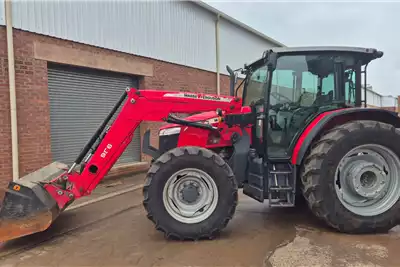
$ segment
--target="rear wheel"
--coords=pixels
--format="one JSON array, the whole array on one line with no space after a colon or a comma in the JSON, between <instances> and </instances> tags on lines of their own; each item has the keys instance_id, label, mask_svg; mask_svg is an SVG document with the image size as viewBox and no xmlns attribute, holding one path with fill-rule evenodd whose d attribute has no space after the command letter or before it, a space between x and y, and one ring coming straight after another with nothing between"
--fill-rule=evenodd
<instances>
[{"instance_id":1,"label":"rear wheel","mask_svg":"<svg viewBox=\"0 0 400 267\"><path fill-rule=\"evenodd\" d=\"M303 193L313 213L332 227L342 232L355 233L386 232L398 224L400 217L400 158L400 132L390 125L383 123L371 121L354 121L336 127L327 132L318 140L314 144L303 165L302 172Z\"/></svg>"},{"instance_id":2,"label":"rear wheel","mask_svg":"<svg viewBox=\"0 0 400 267\"><path fill-rule=\"evenodd\" d=\"M186 239L195 240L203 238L214 238L228 223L234 214L237 203L237 185L232 171L228 164L219 156L210 150L198 147L178 147L169 151L153 162L147 176L145 185L143 189L144 199L143 203L147 212L147 216L155 225L157 230L161 231L169 238L184 240Z\"/></svg>"}]
</instances>

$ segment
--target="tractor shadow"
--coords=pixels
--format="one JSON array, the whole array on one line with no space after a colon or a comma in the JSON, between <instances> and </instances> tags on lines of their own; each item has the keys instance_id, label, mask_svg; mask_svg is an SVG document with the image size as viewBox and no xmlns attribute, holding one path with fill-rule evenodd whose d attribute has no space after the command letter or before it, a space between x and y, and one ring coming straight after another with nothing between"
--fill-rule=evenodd
<instances>
[{"instance_id":1,"label":"tractor shadow","mask_svg":"<svg viewBox=\"0 0 400 267\"><path fill-rule=\"evenodd\" d=\"M240 193L239 203L234 217L226 229L221 233L219 238L228 239L247 231L254 231L260 233L258 234L264 233L270 236L283 235L289 235L294 236L298 229L306 230L316 232L320 232L334 234L339 234L336 230L326 225L326 223L320 220L312 213L304 199L301 199L297 202L295 207L287 207L283 208L277 207L269 207L268 201L260 203Z\"/></svg>"}]
</instances>

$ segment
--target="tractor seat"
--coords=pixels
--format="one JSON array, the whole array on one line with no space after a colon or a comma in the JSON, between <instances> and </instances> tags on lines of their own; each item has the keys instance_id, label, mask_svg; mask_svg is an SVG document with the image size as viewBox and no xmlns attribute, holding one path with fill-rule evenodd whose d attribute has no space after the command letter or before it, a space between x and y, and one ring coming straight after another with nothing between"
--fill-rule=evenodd
<instances>
[{"instance_id":1,"label":"tractor seat","mask_svg":"<svg viewBox=\"0 0 400 267\"><path fill-rule=\"evenodd\" d=\"M333 90L330 90L327 94L323 95L321 95L318 97L316 99L314 103L316 105L320 105L324 103L332 103L333 101Z\"/></svg>"}]
</instances>

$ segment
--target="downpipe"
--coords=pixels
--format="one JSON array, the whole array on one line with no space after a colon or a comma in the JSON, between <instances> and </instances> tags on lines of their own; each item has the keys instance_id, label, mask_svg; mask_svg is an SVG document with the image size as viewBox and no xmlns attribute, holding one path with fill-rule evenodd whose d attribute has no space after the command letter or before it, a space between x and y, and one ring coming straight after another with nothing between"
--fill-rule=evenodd
<instances>
[{"instance_id":1,"label":"downpipe","mask_svg":"<svg viewBox=\"0 0 400 267\"><path fill-rule=\"evenodd\" d=\"M15 77L15 69L14 54L13 37L12 14L12 4L11 0L4 0L5 12L6 23L7 45L8 68L9 78L9 83L10 105L11 127L11 136L12 158L13 181L18 181L19 177L19 161L18 140L17 115L16 100Z\"/></svg>"},{"instance_id":2,"label":"downpipe","mask_svg":"<svg viewBox=\"0 0 400 267\"><path fill-rule=\"evenodd\" d=\"M220 87L220 62L219 55L220 57L219 48L219 30L220 14L218 14L217 17L215 25L215 29L216 47L216 64L217 82L217 95L219 95L221 94Z\"/></svg>"}]
</instances>

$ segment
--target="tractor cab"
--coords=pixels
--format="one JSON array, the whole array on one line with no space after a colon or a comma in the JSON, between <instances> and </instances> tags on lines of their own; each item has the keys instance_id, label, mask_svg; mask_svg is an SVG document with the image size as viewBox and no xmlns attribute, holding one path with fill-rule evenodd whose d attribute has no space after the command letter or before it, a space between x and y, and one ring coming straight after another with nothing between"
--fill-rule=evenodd
<instances>
[{"instance_id":1,"label":"tractor cab","mask_svg":"<svg viewBox=\"0 0 400 267\"><path fill-rule=\"evenodd\" d=\"M290 156L299 134L303 132L304 128L322 112L336 109L356 107L361 107L366 98L362 101L362 77L366 85L366 67L371 60L381 57L383 53L373 49L341 47L307 47L303 48L274 48L265 52L261 58L249 65L245 65L243 72L246 76L243 91L243 106L249 106L258 114L253 136L254 144L260 155L267 153L270 158L284 158ZM268 144L265 148L264 141Z\"/></svg>"}]
</instances>

